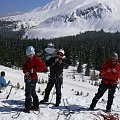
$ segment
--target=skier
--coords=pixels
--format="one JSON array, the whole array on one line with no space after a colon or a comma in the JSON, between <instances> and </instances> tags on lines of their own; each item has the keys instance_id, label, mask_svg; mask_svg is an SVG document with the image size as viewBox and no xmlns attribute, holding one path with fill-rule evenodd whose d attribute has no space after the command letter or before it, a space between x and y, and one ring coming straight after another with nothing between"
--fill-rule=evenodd
<instances>
[{"instance_id":1,"label":"skier","mask_svg":"<svg viewBox=\"0 0 120 120\"><path fill-rule=\"evenodd\" d=\"M100 74L101 72L102 77L102 81L98 89L98 91L94 98L93 99L91 104L89 110L93 110L95 107L98 101L103 95L108 88L108 99L106 108L106 112L110 112L111 111L111 107L113 102L115 92L117 87L118 79L119 77L120 79L120 64L118 60L118 55L117 53L113 53L111 56L111 59L106 61L101 67Z\"/></svg>"},{"instance_id":2,"label":"skier","mask_svg":"<svg viewBox=\"0 0 120 120\"><path fill-rule=\"evenodd\" d=\"M46 60L50 58L55 51L56 49L54 47L53 43L49 42L51 43L48 43L46 48L43 50L39 50L39 53L38 51L37 56L39 56L41 59Z\"/></svg>"},{"instance_id":3,"label":"skier","mask_svg":"<svg viewBox=\"0 0 120 120\"><path fill-rule=\"evenodd\" d=\"M47 86L45 90L45 94L44 99L40 101L41 104L45 104L43 103L48 102L49 96L51 90L55 83L56 91L56 103L55 105L56 107L59 106L59 105L61 101L61 86L63 82L63 69L65 64L64 59L65 61L64 50L61 49L59 50L55 53L58 53L50 58L51 59L46 60L46 65L49 66L50 66L50 73L49 80Z\"/></svg>"},{"instance_id":4,"label":"skier","mask_svg":"<svg viewBox=\"0 0 120 120\"><path fill-rule=\"evenodd\" d=\"M37 72L40 72L45 70L46 69L45 65L41 60L41 59L36 56L35 53L35 48L34 50L33 46L28 46L26 49L26 54L27 58L26 61L23 66L23 70L25 82L25 109L22 111L29 113L30 113L30 110L39 110L39 102L38 97L35 90L36 88L36 84L38 79ZM32 101L32 97L33 99L33 104Z\"/></svg>"},{"instance_id":5,"label":"skier","mask_svg":"<svg viewBox=\"0 0 120 120\"><path fill-rule=\"evenodd\" d=\"M44 49L45 55L46 56L46 60L50 58L55 51L57 49L55 49L53 44L50 42L49 44L48 42L47 48Z\"/></svg>"},{"instance_id":6,"label":"skier","mask_svg":"<svg viewBox=\"0 0 120 120\"><path fill-rule=\"evenodd\" d=\"M6 87L10 84L10 82L9 80L7 84L6 81L4 77L5 77L5 72L3 71L1 71L0 82L0 92L1 94L1 89L5 88Z\"/></svg>"}]
</instances>

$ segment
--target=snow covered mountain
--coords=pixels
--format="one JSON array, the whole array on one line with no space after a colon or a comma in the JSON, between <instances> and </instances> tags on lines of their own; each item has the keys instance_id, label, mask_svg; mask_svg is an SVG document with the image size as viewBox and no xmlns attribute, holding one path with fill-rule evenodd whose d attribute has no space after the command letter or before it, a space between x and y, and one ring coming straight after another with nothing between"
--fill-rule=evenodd
<instances>
[{"instance_id":1,"label":"snow covered mountain","mask_svg":"<svg viewBox=\"0 0 120 120\"><path fill-rule=\"evenodd\" d=\"M26 36L31 39L34 38L51 38L64 36L75 35L86 31L99 30L104 29L104 31L108 31L113 32L120 31L120 5L120 1L118 0L69 0L53 0L52 2L43 7L39 7L27 13L19 15L6 17L1 18L1 19L14 21L18 21L18 24L15 30L19 30L23 25L26 29L26 32L24 36L25 38Z\"/></svg>"}]
</instances>

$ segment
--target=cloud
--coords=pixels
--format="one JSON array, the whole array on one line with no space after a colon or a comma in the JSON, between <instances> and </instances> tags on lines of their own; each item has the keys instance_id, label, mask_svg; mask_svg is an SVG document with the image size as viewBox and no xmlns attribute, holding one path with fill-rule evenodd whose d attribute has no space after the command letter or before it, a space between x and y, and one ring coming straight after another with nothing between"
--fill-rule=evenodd
<instances>
[{"instance_id":1,"label":"cloud","mask_svg":"<svg viewBox=\"0 0 120 120\"><path fill-rule=\"evenodd\" d=\"M24 12L16 11L14 12L4 13L0 14L0 17L5 17L9 16L22 14Z\"/></svg>"},{"instance_id":2,"label":"cloud","mask_svg":"<svg viewBox=\"0 0 120 120\"><path fill-rule=\"evenodd\" d=\"M17 11L13 12L10 12L6 14L11 15L21 14L23 12Z\"/></svg>"}]
</instances>

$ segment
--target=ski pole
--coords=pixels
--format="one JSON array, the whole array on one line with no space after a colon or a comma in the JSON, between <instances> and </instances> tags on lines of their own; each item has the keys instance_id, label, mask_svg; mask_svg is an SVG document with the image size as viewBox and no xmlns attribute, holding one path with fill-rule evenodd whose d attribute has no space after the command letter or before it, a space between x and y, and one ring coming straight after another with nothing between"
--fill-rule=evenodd
<instances>
[{"instance_id":1,"label":"ski pole","mask_svg":"<svg viewBox=\"0 0 120 120\"><path fill-rule=\"evenodd\" d=\"M7 99L8 99L10 94L13 87L12 85L10 89L10 90L6 98Z\"/></svg>"}]
</instances>

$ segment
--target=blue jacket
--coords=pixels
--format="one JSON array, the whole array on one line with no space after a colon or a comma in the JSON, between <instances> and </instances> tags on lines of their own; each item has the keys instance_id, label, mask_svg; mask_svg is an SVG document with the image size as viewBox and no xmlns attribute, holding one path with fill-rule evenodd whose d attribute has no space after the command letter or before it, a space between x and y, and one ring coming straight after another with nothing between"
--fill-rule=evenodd
<instances>
[{"instance_id":1,"label":"blue jacket","mask_svg":"<svg viewBox=\"0 0 120 120\"><path fill-rule=\"evenodd\" d=\"M0 89L1 91L2 87L6 87L8 84L6 82L5 78L2 76L0 76Z\"/></svg>"}]
</instances>

